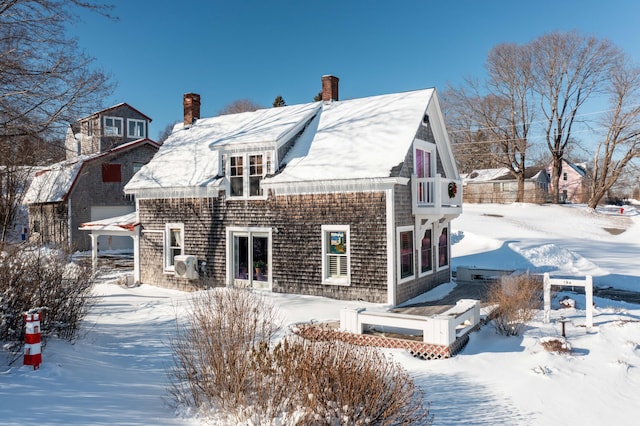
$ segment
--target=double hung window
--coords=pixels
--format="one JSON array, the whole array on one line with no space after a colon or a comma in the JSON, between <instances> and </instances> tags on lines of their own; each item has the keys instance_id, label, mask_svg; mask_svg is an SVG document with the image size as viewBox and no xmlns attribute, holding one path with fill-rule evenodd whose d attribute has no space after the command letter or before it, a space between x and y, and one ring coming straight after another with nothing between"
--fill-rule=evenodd
<instances>
[{"instance_id":1,"label":"double hung window","mask_svg":"<svg viewBox=\"0 0 640 426\"><path fill-rule=\"evenodd\" d=\"M165 271L174 271L175 257L184 254L184 225L181 223L167 223L165 226L165 245L164 249L165 259Z\"/></svg>"},{"instance_id":2,"label":"double hung window","mask_svg":"<svg viewBox=\"0 0 640 426\"><path fill-rule=\"evenodd\" d=\"M123 136L123 119L119 117L104 117L104 128L103 132L105 136Z\"/></svg>"},{"instance_id":3,"label":"double hung window","mask_svg":"<svg viewBox=\"0 0 640 426\"><path fill-rule=\"evenodd\" d=\"M350 255L349 226L322 226L322 232L323 255L322 259L323 269L323 282L327 284L349 285Z\"/></svg>"}]
</instances>

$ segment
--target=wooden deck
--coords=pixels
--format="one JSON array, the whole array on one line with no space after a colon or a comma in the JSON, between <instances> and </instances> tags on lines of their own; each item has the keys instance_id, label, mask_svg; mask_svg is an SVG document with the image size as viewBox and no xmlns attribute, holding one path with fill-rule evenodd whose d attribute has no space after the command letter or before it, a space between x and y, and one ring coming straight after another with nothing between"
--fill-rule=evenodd
<instances>
[{"instance_id":1,"label":"wooden deck","mask_svg":"<svg viewBox=\"0 0 640 426\"><path fill-rule=\"evenodd\" d=\"M452 291L442 299L422 303L393 309L392 312L416 315L428 316L440 314L456 305L456 302L461 299L475 299L481 301L481 306L486 305L486 295L490 283L458 283Z\"/></svg>"}]
</instances>

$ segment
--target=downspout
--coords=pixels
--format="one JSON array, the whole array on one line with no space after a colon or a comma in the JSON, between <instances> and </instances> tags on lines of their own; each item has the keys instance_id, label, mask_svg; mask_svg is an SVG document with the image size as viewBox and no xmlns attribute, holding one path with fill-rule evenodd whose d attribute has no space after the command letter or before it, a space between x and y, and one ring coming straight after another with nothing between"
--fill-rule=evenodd
<instances>
[{"instance_id":1,"label":"downspout","mask_svg":"<svg viewBox=\"0 0 640 426\"><path fill-rule=\"evenodd\" d=\"M395 270L395 221L394 198L394 190L393 187L386 190L386 228L387 250L387 303L393 306L396 304L397 290L397 284Z\"/></svg>"}]
</instances>

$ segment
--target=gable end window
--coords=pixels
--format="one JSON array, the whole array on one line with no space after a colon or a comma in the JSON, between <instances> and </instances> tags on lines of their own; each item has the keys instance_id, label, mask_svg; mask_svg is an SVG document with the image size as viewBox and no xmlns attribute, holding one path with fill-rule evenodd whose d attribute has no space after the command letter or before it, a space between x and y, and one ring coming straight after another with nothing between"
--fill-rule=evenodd
<instances>
[{"instance_id":1,"label":"gable end window","mask_svg":"<svg viewBox=\"0 0 640 426\"><path fill-rule=\"evenodd\" d=\"M322 256L322 280L324 284L343 285L350 285L350 234L349 226L339 225L334 226L322 225L322 245L323 249Z\"/></svg>"},{"instance_id":2,"label":"gable end window","mask_svg":"<svg viewBox=\"0 0 640 426\"><path fill-rule=\"evenodd\" d=\"M144 120L132 119L127 119L127 137L132 138L146 138L146 123Z\"/></svg>"},{"instance_id":3,"label":"gable end window","mask_svg":"<svg viewBox=\"0 0 640 426\"><path fill-rule=\"evenodd\" d=\"M122 182L121 175L121 164L102 163L102 182Z\"/></svg>"},{"instance_id":4,"label":"gable end window","mask_svg":"<svg viewBox=\"0 0 640 426\"><path fill-rule=\"evenodd\" d=\"M165 226L164 257L165 271L172 272L174 271L175 260L175 256L182 255L184 254L184 225L181 223L167 223Z\"/></svg>"},{"instance_id":5,"label":"gable end window","mask_svg":"<svg viewBox=\"0 0 640 426\"><path fill-rule=\"evenodd\" d=\"M123 136L123 119L119 117L104 117L104 127L103 134L106 136Z\"/></svg>"}]
</instances>

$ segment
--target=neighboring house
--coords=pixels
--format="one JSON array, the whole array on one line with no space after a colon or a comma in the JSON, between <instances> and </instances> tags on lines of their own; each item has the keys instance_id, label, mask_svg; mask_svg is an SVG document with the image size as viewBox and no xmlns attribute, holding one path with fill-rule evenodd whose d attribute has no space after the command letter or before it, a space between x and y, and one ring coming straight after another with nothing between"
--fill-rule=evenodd
<instances>
[{"instance_id":1,"label":"neighboring house","mask_svg":"<svg viewBox=\"0 0 640 426\"><path fill-rule=\"evenodd\" d=\"M589 197L589 193L587 180L586 167L586 163L574 164L564 159L562 161L562 172L559 181L559 186L560 202L573 203L585 203ZM551 178L552 164L551 164L545 169L550 180Z\"/></svg>"},{"instance_id":2,"label":"neighboring house","mask_svg":"<svg viewBox=\"0 0 640 426\"><path fill-rule=\"evenodd\" d=\"M120 145L147 138L149 126L151 119L126 103L120 104L107 108L80 119L69 126L65 141L66 159L70 160L85 155L89 155L106 152Z\"/></svg>"},{"instance_id":3,"label":"neighboring house","mask_svg":"<svg viewBox=\"0 0 640 426\"><path fill-rule=\"evenodd\" d=\"M196 94L184 95L184 123L178 124L153 159L125 187L125 193L136 197L138 217L129 229L141 228L136 253L136 281L170 287L194 287L209 285L262 288L277 292L326 296L334 298L398 304L450 279L450 222L462 212L460 182L434 88L338 102L338 77L323 76L323 101L200 119L200 97Z\"/></svg>"},{"instance_id":4,"label":"neighboring house","mask_svg":"<svg viewBox=\"0 0 640 426\"><path fill-rule=\"evenodd\" d=\"M26 194L24 203L28 205L29 217L30 240L42 244L64 244L75 250L88 250L92 247L89 234L77 230L82 223L119 215L135 211L135 201L123 194L123 187L140 168L150 160L160 147L157 143L145 137L150 119L126 104L120 104L84 118L71 125L67 137L67 148L73 148L68 154L67 160L51 165L37 172ZM132 249L133 245L131 238L108 236L99 242L101 250Z\"/></svg>"},{"instance_id":5,"label":"neighboring house","mask_svg":"<svg viewBox=\"0 0 640 426\"><path fill-rule=\"evenodd\" d=\"M463 198L464 202L475 203L511 203L516 201L518 185L517 180L511 173L508 168L485 169L479 169L474 171L463 177L463 187L464 185ZM544 168L528 168L525 172L524 193L524 198L521 202L534 203L542 203L548 200L549 178Z\"/></svg>"}]
</instances>

